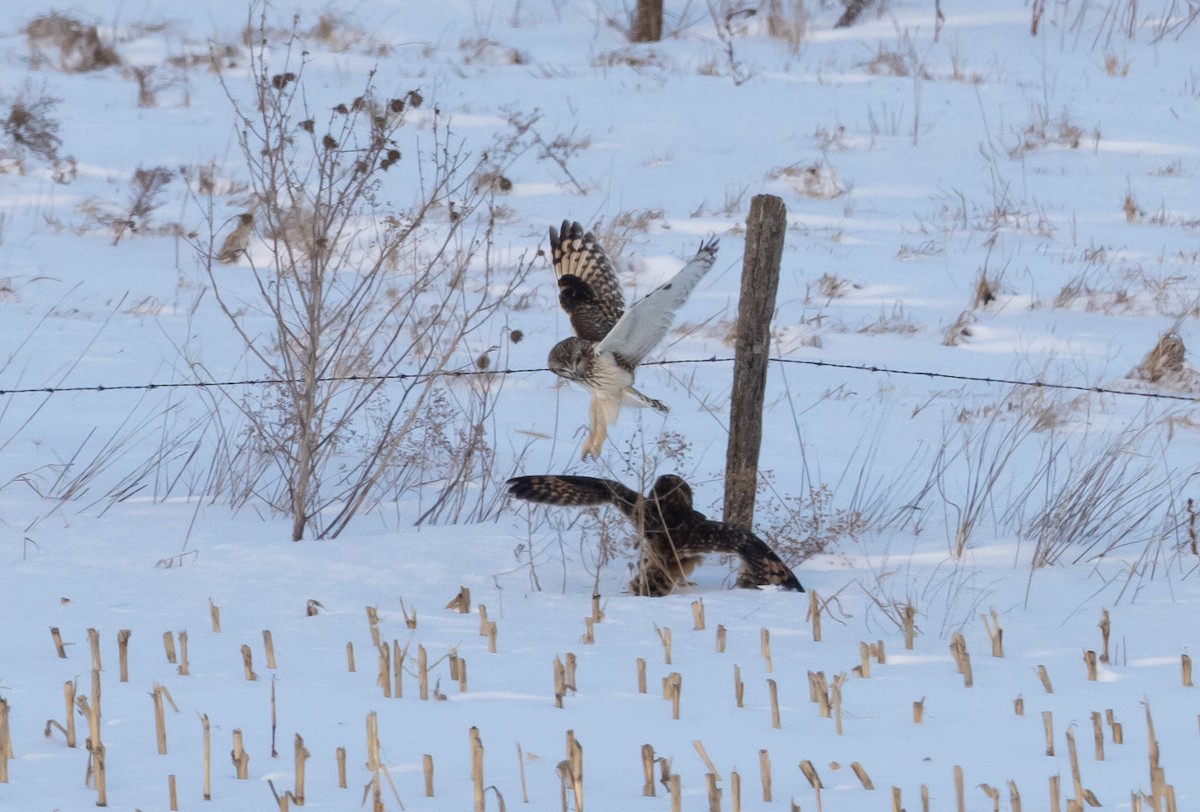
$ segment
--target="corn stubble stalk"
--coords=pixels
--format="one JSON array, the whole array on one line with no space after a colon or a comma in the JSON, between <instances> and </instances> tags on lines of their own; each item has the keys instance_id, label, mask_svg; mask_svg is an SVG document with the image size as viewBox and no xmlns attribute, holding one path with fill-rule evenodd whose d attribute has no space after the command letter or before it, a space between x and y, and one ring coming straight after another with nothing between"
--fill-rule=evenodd
<instances>
[{"instance_id":1,"label":"corn stubble stalk","mask_svg":"<svg viewBox=\"0 0 1200 812\"><path fill-rule=\"evenodd\" d=\"M232 743L231 758L235 768L235 772L237 780L248 780L249 776L248 772L249 756L244 747L242 730L238 729L234 729L232 733Z\"/></svg>"},{"instance_id":2,"label":"corn stubble stalk","mask_svg":"<svg viewBox=\"0 0 1200 812\"><path fill-rule=\"evenodd\" d=\"M821 642L821 611L817 592L814 590L808 593L809 603L807 615L806 619L810 620L812 629L813 642Z\"/></svg>"},{"instance_id":3,"label":"corn stubble stalk","mask_svg":"<svg viewBox=\"0 0 1200 812\"><path fill-rule=\"evenodd\" d=\"M772 788L771 765L767 749L759 749L759 756L760 776L762 791L762 799L764 803L770 803L772 800Z\"/></svg>"},{"instance_id":4,"label":"corn stubble stalk","mask_svg":"<svg viewBox=\"0 0 1200 812\"><path fill-rule=\"evenodd\" d=\"M214 633L221 633L220 612L219 608L210 597L209 602L211 628Z\"/></svg>"},{"instance_id":5,"label":"corn stubble stalk","mask_svg":"<svg viewBox=\"0 0 1200 812\"><path fill-rule=\"evenodd\" d=\"M672 649L671 631L669 627L659 628L656 623L654 627L659 638L664 650L664 664L671 665L671 647Z\"/></svg>"},{"instance_id":6,"label":"corn stubble stalk","mask_svg":"<svg viewBox=\"0 0 1200 812\"><path fill-rule=\"evenodd\" d=\"M709 812L721 812L721 791L718 786L716 776L711 773L707 773L705 777L706 783L706 792L709 808Z\"/></svg>"},{"instance_id":7,"label":"corn stubble stalk","mask_svg":"<svg viewBox=\"0 0 1200 812\"><path fill-rule=\"evenodd\" d=\"M691 609L695 631L705 630L705 618L703 600L699 599L691 603Z\"/></svg>"},{"instance_id":8,"label":"corn stubble stalk","mask_svg":"<svg viewBox=\"0 0 1200 812\"><path fill-rule=\"evenodd\" d=\"M1098 677L1097 658L1096 652L1091 650L1084 650L1083 656L1086 672L1086 677L1088 681L1097 681Z\"/></svg>"},{"instance_id":9,"label":"corn stubble stalk","mask_svg":"<svg viewBox=\"0 0 1200 812\"><path fill-rule=\"evenodd\" d=\"M305 747L301 734L295 734L294 741L294 763L295 777L293 795L295 802L298 806L303 806L305 801L305 766L312 753Z\"/></svg>"},{"instance_id":10,"label":"corn stubble stalk","mask_svg":"<svg viewBox=\"0 0 1200 812\"><path fill-rule=\"evenodd\" d=\"M1025 711L1023 696L1019 695L1013 700L1014 710L1014 714L1017 716L1023 716Z\"/></svg>"},{"instance_id":11,"label":"corn stubble stalk","mask_svg":"<svg viewBox=\"0 0 1200 812\"><path fill-rule=\"evenodd\" d=\"M483 756L484 750L478 728L473 725L469 731L469 737L471 761L471 776L474 792L474 812L484 812Z\"/></svg>"},{"instance_id":12,"label":"corn stubble stalk","mask_svg":"<svg viewBox=\"0 0 1200 812\"><path fill-rule=\"evenodd\" d=\"M969 654L966 647L965 639L961 633L955 632L952 636L952 640L950 649L956 663L957 670L963 675L964 687L973 687L973 674Z\"/></svg>"},{"instance_id":13,"label":"corn stubble stalk","mask_svg":"<svg viewBox=\"0 0 1200 812\"><path fill-rule=\"evenodd\" d=\"M1123 727L1121 723L1116 721L1113 709L1105 709L1106 721L1110 728L1111 736L1113 744L1119 745L1123 744Z\"/></svg>"},{"instance_id":14,"label":"corn stubble stalk","mask_svg":"<svg viewBox=\"0 0 1200 812\"><path fill-rule=\"evenodd\" d=\"M270 630L264 630L262 631L265 654L266 667L272 670L276 670L276 664L275 653L273 645L273 638ZM302 805L302 801L298 800L298 805Z\"/></svg>"},{"instance_id":15,"label":"corn stubble stalk","mask_svg":"<svg viewBox=\"0 0 1200 812\"><path fill-rule=\"evenodd\" d=\"M765 668L767 673L772 673L773 667L771 654L769 630L764 627L760 629L760 650L765 663Z\"/></svg>"},{"instance_id":16,"label":"corn stubble stalk","mask_svg":"<svg viewBox=\"0 0 1200 812\"><path fill-rule=\"evenodd\" d=\"M393 686L393 693L396 699L402 698L403 692L403 668L404 652L400 647L397 640L392 640L392 650L391 654L393 674L392 676ZM453 665L451 679L457 679L458 663L457 658L452 656L451 663ZM451 651L453 656L453 648Z\"/></svg>"},{"instance_id":17,"label":"corn stubble stalk","mask_svg":"<svg viewBox=\"0 0 1200 812\"><path fill-rule=\"evenodd\" d=\"M377 668L378 673L377 678L377 685L381 690L384 698L392 698L392 693L391 678L392 680L391 652L390 645L383 644L378 647Z\"/></svg>"},{"instance_id":18,"label":"corn stubble stalk","mask_svg":"<svg viewBox=\"0 0 1200 812\"><path fill-rule=\"evenodd\" d=\"M1036 671L1039 678L1047 694L1053 693L1053 687L1047 671L1044 665L1038 665Z\"/></svg>"},{"instance_id":19,"label":"corn stubble stalk","mask_svg":"<svg viewBox=\"0 0 1200 812\"><path fill-rule=\"evenodd\" d=\"M419 644L417 654L418 686L418 690L419 698L423 701L427 701L429 697L429 689L428 670L427 653L423 645Z\"/></svg>"},{"instance_id":20,"label":"corn stubble stalk","mask_svg":"<svg viewBox=\"0 0 1200 812\"><path fill-rule=\"evenodd\" d=\"M668 677L670 698L672 709L672 720L679 720L681 689L681 674L678 672L672 672Z\"/></svg>"},{"instance_id":21,"label":"corn stubble stalk","mask_svg":"<svg viewBox=\"0 0 1200 812\"><path fill-rule=\"evenodd\" d=\"M731 806L732 812L741 812L741 782L740 775L735 769L730 776L730 788Z\"/></svg>"},{"instance_id":22,"label":"corn stubble stalk","mask_svg":"<svg viewBox=\"0 0 1200 812\"><path fill-rule=\"evenodd\" d=\"M1045 752L1047 756L1054 756L1054 741L1052 711L1043 711L1042 715L1044 726L1046 747Z\"/></svg>"},{"instance_id":23,"label":"corn stubble stalk","mask_svg":"<svg viewBox=\"0 0 1200 812\"><path fill-rule=\"evenodd\" d=\"M348 672L352 673L356 671L353 643L349 641L346 645L347 666Z\"/></svg>"},{"instance_id":24,"label":"corn stubble stalk","mask_svg":"<svg viewBox=\"0 0 1200 812\"><path fill-rule=\"evenodd\" d=\"M669 778L669 789L671 800L671 812L681 812L682 808L681 803L682 794L680 776L677 774L672 774Z\"/></svg>"},{"instance_id":25,"label":"corn stubble stalk","mask_svg":"<svg viewBox=\"0 0 1200 812\"><path fill-rule=\"evenodd\" d=\"M866 679L870 679L870 664L872 653L872 648L867 642L860 642L859 647L860 664L853 669L854 673L862 678Z\"/></svg>"},{"instance_id":26,"label":"corn stubble stalk","mask_svg":"<svg viewBox=\"0 0 1200 812\"><path fill-rule=\"evenodd\" d=\"M243 663L245 680L250 681L256 681L258 678L252 667L252 652L250 648L247 644L242 644L240 648Z\"/></svg>"},{"instance_id":27,"label":"corn stubble stalk","mask_svg":"<svg viewBox=\"0 0 1200 812\"><path fill-rule=\"evenodd\" d=\"M431 754L423 754L422 759L422 767L424 782L424 791L425 797L434 797L434 769L433 758ZM518 755L520 759L520 748L518 744Z\"/></svg>"},{"instance_id":28,"label":"corn stubble stalk","mask_svg":"<svg viewBox=\"0 0 1200 812\"><path fill-rule=\"evenodd\" d=\"M343 789L347 788L346 757L346 751L345 747L337 747L335 750L335 761L338 780L338 788Z\"/></svg>"},{"instance_id":29,"label":"corn stubble stalk","mask_svg":"<svg viewBox=\"0 0 1200 812\"><path fill-rule=\"evenodd\" d=\"M76 686L74 681L67 681L64 685L64 693L66 709L66 722L65 726L54 719L47 720L43 734L45 738L50 738L52 729L56 728L64 734L66 743L69 748L74 748L76 744L75 709L75 702Z\"/></svg>"},{"instance_id":30,"label":"corn stubble stalk","mask_svg":"<svg viewBox=\"0 0 1200 812\"><path fill-rule=\"evenodd\" d=\"M9 722L10 707L7 700L0 696L0 783L8 783L9 779L8 768L8 761L14 756L11 738Z\"/></svg>"},{"instance_id":31,"label":"corn stubble stalk","mask_svg":"<svg viewBox=\"0 0 1200 812\"><path fill-rule=\"evenodd\" d=\"M97 794L97 806L107 806L105 748L100 737L101 698L100 670L93 670L91 676L91 697L89 702L87 698L80 696L76 698L76 704L88 720L89 734L85 742L85 746L89 754L88 768L85 777L85 786L88 782L86 778L90 777Z\"/></svg>"},{"instance_id":32,"label":"corn stubble stalk","mask_svg":"<svg viewBox=\"0 0 1200 812\"><path fill-rule=\"evenodd\" d=\"M95 628L88 628L87 633L88 641L91 654L92 666L92 671L100 671L102 668L101 664L99 634Z\"/></svg>"},{"instance_id":33,"label":"corn stubble stalk","mask_svg":"<svg viewBox=\"0 0 1200 812\"><path fill-rule=\"evenodd\" d=\"M188 643L188 633L185 631L180 631L178 635L179 641L179 661L177 669L177 673L181 676L189 676Z\"/></svg>"},{"instance_id":34,"label":"corn stubble stalk","mask_svg":"<svg viewBox=\"0 0 1200 812\"><path fill-rule=\"evenodd\" d=\"M163 634L163 641L166 659L169 664L177 664L178 660L174 637L172 631L165 631Z\"/></svg>"},{"instance_id":35,"label":"corn stubble stalk","mask_svg":"<svg viewBox=\"0 0 1200 812\"><path fill-rule=\"evenodd\" d=\"M1104 734L1100 712L1091 712L1091 719L1093 724L1094 746L1094 757L1096 761L1104 761Z\"/></svg>"},{"instance_id":36,"label":"corn stubble stalk","mask_svg":"<svg viewBox=\"0 0 1200 812\"><path fill-rule=\"evenodd\" d=\"M575 737L573 730L569 729L566 733L566 761L568 765L575 805L575 812L583 812L584 807L583 784L584 773L583 768L583 750L582 746Z\"/></svg>"},{"instance_id":37,"label":"corn stubble stalk","mask_svg":"<svg viewBox=\"0 0 1200 812\"><path fill-rule=\"evenodd\" d=\"M921 724L923 720L924 703L925 699L923 696L922 700L912 702L913 722L916 724Z\"/></svg>"},{"instance_id":38,"label":"corn stubble stalk","mask_svg":"<svg viewBox=\"0 0 1200 812\"><path fill-rule=\"evenodd\" d=\"M202 787L202 796L204 800L211 800L211 736L210 723L207 715L201 713L199 717L202 727L202 754L203 764Z\"/></svg>"},{"instance_id":39,"label":"corn stubble stalk","mask_svg":"<svg viewBox=\"0 0 1200 812\"><path fill-rule=\"evenodd\" d=\"M851 768L865 790L874 790L874 785L868 774L859 762L856 761L851 763Z\"/></svg>"},{"instance_id":40,"label":"corn stubble stalk","mask_svg":"<svg viewBox=\"0 0 1200 812\"><path fill-rule=\"evenodd\" d=\"M775 679L768 679L767 682L770 702L771 722L772 728L777 729L781 728L780 712L779 711L777 685Z\"/></svg>"},{"instance_id":41,"label":"corn stubble stalk","mask_svg":"<svg viewBox=\"0 0 1200 812\"><path fill-rule=\"evenodd\" d=\"M736 707L740 708L744 707L744 684L741 678L740 667L736 665L734 667L734 681L735 699Z\"/></svg>"},{"instance_id":42,"label":"corn stubble stalk","mask_svg":"<svg viewBox=\"0 0 1200 812\"><path fill-rule=\"evenodd\" d=\"M566 691L565 684L565 669L560 659L556 656L553 662L554 701L557 708L563 708L563 700Z\"/></svg>"},{"instance_id":43,"label":"corn stubble stalk","mask_svg":"<svg viewBox=\"0 0 1200 812\"><path fill-rule=\"evenodd\" d=\"M914 646L914 642L915 630L914 625L916 609L910 604L906 604L902 610L902 618L906 650L912 650Z\"/></svg>"},{"instance_id":44,"label":"corn stubble stalk","mask_svg":"<svg viewBox=\"0 0 1200 812\"><path fill-rule=\"evenodd\" d=\"M1181 674L1182 686L1188 688L1193 687L1192 672L1192 660L1187 653L1181 655Z\"/></svg>"},{"instance_id":45,"label":"corn stubble stalk","mask_svg":"<svg viewBox=\"0 0 1200 812\"><path fill-rule=\"evenodd\" d=\"M50 627L50 631L57 655L61 659L66 659L67 655L59 628L53 626Z\"/></svg>"},{"instance_id":46,"label":"corn stubble stalk","mask_svg":"<svg viewBox=\"0 0 1200 812\"><path fill-rule=\"evenodd\" d=\"M822 807L821 790L823 786L810 760L807 759L800 762L799 767L805 777L814 791L817 812L822 812Z\"/></svg>"},{"instance_id":47,"label":"corn stubble stalk","mask_svg":"<svg viewBox=\"0 0 1200 812\"><path fill-rule=\"evenodd\" d=\"M176 788L176 776L173 774L168 774L168 785L169 809L173 811L178 810L178 806Z\"/></svg>"},{"instance_id":48,"label":"corn stubble stalk","mask_svg":"<svg viewBox=\"0 0 1200 812\"><path fill-rule=\"evenodd\" d=\"M373 645L378 648L381 643L381 638L379 628L379 621L377 607L371 606L364 607L366 616Z\"/></svg>"},{"instance_id":49,"label":"corn stubble stalk","mask_svg":"<svg viewBox=\"0 0 1200 812\"><path fill-rule=\"evenodd\" d=\"M716 631L716 653L724 653L726 649L726 639L727 635L726 628L722 625L718 624Z\"/></svg>"},{"instance_id":50,"label":"corn stubble stalk","mask_svg":"<svg viewBox=\"0 0 1200 812\"><path fill-rule=\"evenodd\" d=\"M953 778L957 812L965 812L964 781L963 770L960 765L953 766Z\"/></svg>"},{"instance_id":51,"label":"corn stubble stalk","mask_svg":"<svg viewBox=\"0 0 1200 812\"><path fill-rule=\"evenodd\" d=\"M991 608L990 612L991 622L989 625L989 620L987 615L980 615L987 635L991 643L992 656L998 658L1003 658L1003 630L999 623L998 616L995 610Z\"/></svg>"},{"instance_id":52,"label":"corn stubble stalk","mask_svg":"<svg viewBox=\"0 0 1200 812\"><path fill-rule=\"evenodd\" d=\"M120 629L117 635L119 666L119 681L123 683L128 682L128 641L131 634L131 629Z\"/></svg>"},{"instance_id":53,"label":"corn stubble stalk","mask_svg":"<svg viewBox=\"0 0 1200 812\"><path fill-rule=\"evenodd\" d=\"M842 692L842 688L847 678L847 674L843 672L835 677L831 688L830 697L835 725L835 731L838 736L843 735L842 716L842 705L841 700Z\"/></svg>"},{"instance_id":54,"label":"corn stubble stalk","mask_svg":"<svg viewBox=\"0 0 1200 812\"><path fill-rule=\"evenodd\" d=\"M1109 646L1109 642L1111 630L1111 624L1108 609L1102 610L1101 618L1098 624L1101 632L1102 640L1102 649L1100 654L1099 661L1106 664L1110 663Z\"/></svg>"},{"instance_id":55,"label":"corn stubble stalk","mask_svg":"<svg viewBox=\"0 0 1200 812\"><path fill-rule=\"evenodd\" d=\"M643 784L642 795L645 797L655 797L656 791L654 776L654 768L655 756L653 747L648 743L641 746L641 754L643 774Z\"/></svg>"},{"instance_id":56,"label":"corn stubble stalk","mask_svg":"<svg viewBox=\"0 0 1200 812\"><path fill-rule=\"evenodd\" d=\"M647 692L646 681L646 666L644 658L636 658L636 669L637 687L638 693L644 694Z\"/></svg>"}]
</instances>

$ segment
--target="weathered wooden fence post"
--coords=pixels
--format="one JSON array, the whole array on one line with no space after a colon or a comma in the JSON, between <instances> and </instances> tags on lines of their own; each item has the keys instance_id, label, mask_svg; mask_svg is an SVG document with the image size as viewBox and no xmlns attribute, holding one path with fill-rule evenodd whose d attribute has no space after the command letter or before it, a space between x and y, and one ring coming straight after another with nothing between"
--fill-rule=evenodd
<instances>
[{"instance_id":1,"label":"weathered wooden fence post","mask_svg":"<svg viewBox=\"0 0 1200 812\"><path fill-rule=\"evenodd\" d=\"M634 20L629 35L630 42L655 42L661 40L663 16L663 0L637 0Z\"/></svg>"},{"instance_id":2,"label":"weathered wooden fence post","mask_svg":"<svg viewBox=\"0 0 1200 812\"><path fill-rule=\"evenodd\" d=\"M750 527L753 522L758 461L762 437L762 413L770 346L770 327L775 304L786 225L786 208L781 198L771 195L756 195L752 200L747 222L744 259L737 321L735 355L730 412L724 504L724 521Z\"/></svg>"}]
</instances>

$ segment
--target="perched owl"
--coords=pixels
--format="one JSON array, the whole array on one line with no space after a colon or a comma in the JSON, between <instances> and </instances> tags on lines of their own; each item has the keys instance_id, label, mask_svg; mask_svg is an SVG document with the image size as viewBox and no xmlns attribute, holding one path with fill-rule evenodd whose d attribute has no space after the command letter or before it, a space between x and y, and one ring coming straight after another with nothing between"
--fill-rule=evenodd
<instances>
[{"instance_id":1,"label":"perched owl","mask_svg":"<svg viewBox=\"0 0 1200 812\"><path fill-rule=\"evenodd\" d=\"M693 508L692 488L681 478L674 475L660 476L644 497L617 481L592 477L565 475L534 475L511 478L507 483L510 495L523 500L546 504L577 506L612 504L630 519L645 540L637 574L629 586L636 595L664 596L688 576L706 553L727 553L739 556L741 563L736 583L737 587L752 588L762 585L775 585L787 590L804 591L791 570L765 542L741 526L708 519Z\"/></svg>"},{"instance_id":2,"label":"perched owl","mask_svg":"<svg viewBox=\"0 0 1200 812\"><path fill-rule=\"evenodd\" d=\"M251 211L238 215L236 227L224 240L216 256L219 262L230 264L235 263L244 253L249 244L250 233L253 226L254 218Z\"/></svg>"},{"instance_id":3,"label":"perched owl","mask_svg":"<svg viewBox=\"0 0 1200 812\"><path fill-rule=\"evenodd\" d=\"M591 232L585 232L581 224L564 221L560 229L549 229L553 265L558 282L560 304L569 317L575 336L560 341L549 353L548 366L556 375L581 384L591 392L589 434L583 446L583 458L598 456L606 438L608 425L614 423L624 402L667 411L665 404L646 396L633 387L635 367L662 341L671 325L676 311L715 261L718 242L714 237L703 243L695 256L674 277L625 310L623 293L611 262Z\"/></svg>"}]
</instances>

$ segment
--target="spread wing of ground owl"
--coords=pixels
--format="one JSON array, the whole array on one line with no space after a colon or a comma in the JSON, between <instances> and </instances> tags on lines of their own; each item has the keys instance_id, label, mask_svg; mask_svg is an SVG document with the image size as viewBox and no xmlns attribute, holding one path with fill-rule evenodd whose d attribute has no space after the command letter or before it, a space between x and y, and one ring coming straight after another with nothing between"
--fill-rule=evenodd
<instances>
[{"instance_id":1,"label":"spread wing of ground owl","mask_svg":"<svg viewBox=\"0 0 1200 812\"><path fill-rule=\"evenodd\" d=\"M598 457L607 435L607 426L615 422L625 402L667 412L666 406L633 387L635 368L666 336L676 312L714 263L719 240L711 238L704 242L693 258L671 279L626 309L620 284L611 261L590 231L586 232L580 223L564 221L559 229L549 229L553 265L559 288L559 302L569 317L575 335L558 342L549 353L548 367L562 378L578 383L590 391L589 434L583 446L583 458Z\"/></svg>"},{"instance_id":2,"label":"spread wing of ground owl","mask_svg":"<svg viewBox=\"0 0 1200 812\"><path fill-rule=\"evenodd\" d=\"M804 591L794 573L763 540L739 525L711 520L694 509L692 490L686 481L675 475L660 476L645 496L614 480L583 476L545 474L515 477L507 481L510 495L529 502L568 506L613 505L632 521L643 541L638 571L628 588L636 595L664 596L685 580L706 553L724 553L737 555L741 562L736 585L745 589L774 585L786 590Z\"/></svg>"}]
</instances>

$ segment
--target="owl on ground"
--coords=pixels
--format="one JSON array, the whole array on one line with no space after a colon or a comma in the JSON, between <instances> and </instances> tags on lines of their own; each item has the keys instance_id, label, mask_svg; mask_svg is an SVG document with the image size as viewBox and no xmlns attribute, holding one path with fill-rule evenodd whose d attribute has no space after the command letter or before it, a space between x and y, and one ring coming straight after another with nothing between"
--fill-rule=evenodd
<instances>
[{"instance_id":1,"label":"owl on ground","mask_svg":"<svg viewBox=\"0 0 1200 812\"><path fill-rule=\"evenodd\" d=\"M580 506L612 504L631 520L644 540L637 573L628 588L637 595L664 596L685 579L707 553L736 554L742 560L735 585L744 589L773 584L787 590L804 591L794 573L763 540L739 525L710 520L694 509L691 487L677 475L660 476L645 497L617 481L593 477L566 475L532 475L508 479L509 494L522 500L545 504Z\"/></svg>"},{"instance_id":2,"label":"owl on ground","mask_svg":"<svg viewBox=\"0 0 1200 812\"><path fill-rule=\"evenodd\" d=\"M585 232L581 224L564 221L560 229L550 228L551 255L558 283L560 304L569 317L575 335L558 342L549 354L548 367L562 378L579 383L590 391L590 431L583 447L583 458L598 456L607 435L607 426L614 423L624 402L667 412L666 405L639 392L633 385L635 367L662 341L672 324L674 314L714 262L719 240L711 238L703 243L697 253L674 277L626 309L622 290L613 265L591 232Z\"/></svg>"}]
</instances>

